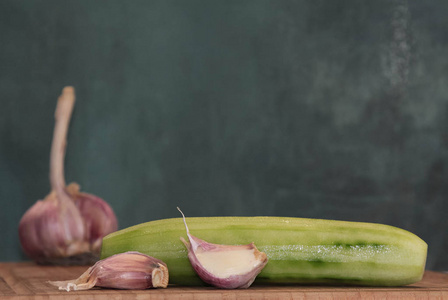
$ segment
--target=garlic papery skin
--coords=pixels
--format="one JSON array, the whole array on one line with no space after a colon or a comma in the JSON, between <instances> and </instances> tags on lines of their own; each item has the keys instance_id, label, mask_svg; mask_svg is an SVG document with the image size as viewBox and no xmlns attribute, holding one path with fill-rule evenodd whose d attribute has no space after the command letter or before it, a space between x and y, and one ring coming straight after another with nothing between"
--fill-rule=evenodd
<instances>
[{"instance_id":1,"label":"garlic papery skin","mask_svg":"<svg viewBox=\"0 0 448 300\"><path fill-rule=\"evenodd\" d=\"M178 208L182 215L186 229L189 242L181 237L181 240L185 245L188 251L188 257L193 268L200 278L205 282L216 287L226 289L248 288L254 281L257 276L268 262L266 254L258 250L253 243L246 245L222 245L209 243L190 234L184 215Z\"/></svg>"},{"instance_id":2,"label":"garlic papery skin","mask_svg":"<svg viewBox=\"0 0 448 300\"><path fill-rule=\"evenodd\" d=\"M64 281L49 281L49 283L57 287L61 290L71 291L72 290L85 290L93 288L94 286L107 288L124 289L136 289L161 288L166 288L169 281L169 276L168 269L165 263L153 257L135 251L131 251L114 255L99 261L92 266L77 279Z\"/></svg>"}]
</instances>

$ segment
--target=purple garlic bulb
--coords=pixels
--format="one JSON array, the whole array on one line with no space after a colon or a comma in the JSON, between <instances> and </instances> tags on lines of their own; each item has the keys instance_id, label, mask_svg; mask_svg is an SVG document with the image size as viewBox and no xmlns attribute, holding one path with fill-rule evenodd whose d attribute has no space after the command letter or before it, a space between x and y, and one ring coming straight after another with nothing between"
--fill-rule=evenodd
<instances>
[{"instance_id":1,"label":"purple garlic bulb","mask_svg":"<svg viewBox=\"0 0 448 300\"><path fill-rule=\"evenodd\" d=\"M102 237L118 229L117 220L111 207L103 200L95 196L79 192L79 187L76 183L66 187L64 172L64 163L67 133L75 101L74 88L65 86L58 101L55 113L55 124L50 157L50 176L51 192L42 200L37 201L32 207L28 209L22 217L19 224L19 237L23 250L28 257L40 264L60 264L64 265L81 264L90 264L98 260Z\"/></svg>"}]
</instances>

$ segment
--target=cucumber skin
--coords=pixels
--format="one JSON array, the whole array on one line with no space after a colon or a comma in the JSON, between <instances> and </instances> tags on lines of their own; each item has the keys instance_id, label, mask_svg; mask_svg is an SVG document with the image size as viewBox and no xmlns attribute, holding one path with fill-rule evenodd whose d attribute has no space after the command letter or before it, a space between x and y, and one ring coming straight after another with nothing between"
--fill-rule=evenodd
<instances>
[{"instance_id":1,"label":"cucumber skin","mask_svg":"<svg viewBox=\"0 0 448 300\"><path fill-rule=\"evenodd\" d=\"M398 286L410 284L421 280L424 273L427 253L427 244L421 239L408 231L395 227L381 224L314 219L277 217L200 217L186 219L191 234L209 242L219 244L248 244L253 241L258 249L266 253L269 259L268 263L256 279L255 283L282 283L305 284L311 283L380 286ZM187 239L185 227L181 218L172 218L143 223L110 234L103 239L101 258L127 251L138 251L162 260L167 264L169 270L170 284L189 285L204 285L192 268L187 257L187 250L180 240L181 236Z\"/></svg>"}]
</instances>

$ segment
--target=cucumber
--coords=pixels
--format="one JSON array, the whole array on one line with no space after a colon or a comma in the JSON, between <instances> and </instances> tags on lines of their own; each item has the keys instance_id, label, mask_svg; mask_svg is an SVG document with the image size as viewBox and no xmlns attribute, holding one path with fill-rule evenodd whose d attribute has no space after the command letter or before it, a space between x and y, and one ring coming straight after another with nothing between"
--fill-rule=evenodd
<instances>
[{"instance_id":1,"label":"cucumber","mask_svg":"<svg viewBox=\"0 0 448 300\"><path fill-rule=\"evenodd\" d=\"M268 263L254 283L333 284L379 286L401 286L419 281L424 274L427 252L427 244L417 236L410 232L396 227L381 224L314 219L278 217L199 217L187 219L190 232L197 237L211 243L236 245L254 242L257 248L268 255ZM182 285L204 285L191 266L187 256L187 250L180 240L180 236L187 238L182 218L171 218L143 223L110 234L103 238L101 258L105 258L118 253L129 251L138 251L157 258L165 262L169 270L170 283Z\"/></svg>"}]
</instances>

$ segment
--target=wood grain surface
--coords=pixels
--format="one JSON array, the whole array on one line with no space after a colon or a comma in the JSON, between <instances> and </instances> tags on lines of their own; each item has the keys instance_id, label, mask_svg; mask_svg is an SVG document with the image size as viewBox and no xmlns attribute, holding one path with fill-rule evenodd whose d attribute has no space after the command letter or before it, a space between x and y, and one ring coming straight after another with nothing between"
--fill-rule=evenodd
<instances>
[{"instance_id":1,"label":"wood grain surface","mask_svg":"<svg viewBox=\"0 0 448 300\"><path fill-rule=\"evenodd\" d=\"M29 262L20 263L0 263L0 299L96 299L100 300L123 299L193 299L197 300L208 299L448 299L448 274L426 271L423 280L417 283L402 287L356 287L334 286L302 286L298 285L280 286L253 286L248 289L238 290L222 290L209 287L190 287L170 286L165 289L137 290L136 291L95 288L87 291L74 291L70 292L60 291L46 282L50 280L63 280L74 279L87 269L87 267L38 266Z\"/></svg>"}]
</instances>

